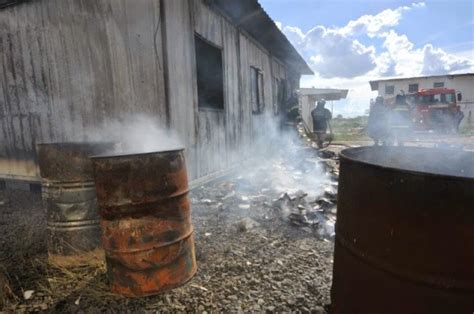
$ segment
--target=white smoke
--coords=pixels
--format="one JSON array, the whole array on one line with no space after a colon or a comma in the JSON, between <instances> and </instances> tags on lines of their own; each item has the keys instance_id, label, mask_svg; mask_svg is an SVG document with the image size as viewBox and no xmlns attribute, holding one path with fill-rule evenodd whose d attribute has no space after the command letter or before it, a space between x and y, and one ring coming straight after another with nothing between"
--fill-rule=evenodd
<instances>
[{"instance_id":1,"label":"white smoke","mask_svg":"<svg viewBox=\"0 0 474 314\"><path fill-rule=\"evenodd\" d=\"M138 114L118 120L107 120L102 127L90 130L86 135L87 141L106 142L118 143L119 150L115 153L145 153L157 151L163 151L184 148L182 142L174 131L168 129L164 126L156 119L142 114Z\"/></svg>"},{"instance_id":2,"label":"white smoke","mask_svg":"<svg viewBox=\"0 0 474 314\"><path fill-rule=\"evenodd\" d=\"M311 198L317 198L324 194L326 188L330 186L330 177L324 170L320 162L320 158L316 154L316 150L309 146L304 144L294 128L288 129L283 129L279 126L276 118L269 114L262 119L263 124L258 127L266 132L257 139L251 150L253 158L249 162L247 166L240 171L239 175L248 180L280 193L285 193L294 194L300 191L304 192Z\"/></svg>"}]
</instances>

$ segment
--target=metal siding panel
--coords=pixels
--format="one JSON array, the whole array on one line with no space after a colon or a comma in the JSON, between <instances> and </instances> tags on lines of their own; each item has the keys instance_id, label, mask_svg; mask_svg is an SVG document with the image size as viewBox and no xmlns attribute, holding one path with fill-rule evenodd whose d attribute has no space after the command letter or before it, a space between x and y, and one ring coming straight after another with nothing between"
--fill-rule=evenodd
<instances>
[{"instance_id":1,"label":"metal siding panel","mask_svg":"<svg viewBox=\"0 0 474 314\"><path fill-rule=\"evenodd\" d=\"M6 174L36 179L34 168L34 143L46 141L71 141L84 139L87 129L101 126L106 119L119 117L124 118L130 113L142 113L164 119L165 113L163 67L161 55L161 32L155 32L159 26L160 9L158 1L144 0L132 4L128 1L105 0L100 2L92 0L50 0L46 1L33 1L17 6L9 7L0 11L0 51L0 75L2 82L0 86L0 111L9 118L3 120L2 134L6 142L2 150L8 157L0 156L4 158L0 164L0 177ZM26 162L17 161L26 156L30 159Z\"/></svg>"},{"instance_id":2,"label":"metal siding panel","mask_svg":"<svg viewBox=\"0 0 474 314\"><path fill-rule=\"evenodd\" d=\"M168 95L170 111L171 127L177 131L183 141L187 144L192 144L195 138L194 125L194 107L196 104L193 91L195 82L193 64L194 53L193 34L193 29L191 24L189 0L164 0L164 6L166 21L166 27L165 31L167 38L167 62L169 71L168 76L168 82L169 86Z\"/></svg>"}]
</instances>

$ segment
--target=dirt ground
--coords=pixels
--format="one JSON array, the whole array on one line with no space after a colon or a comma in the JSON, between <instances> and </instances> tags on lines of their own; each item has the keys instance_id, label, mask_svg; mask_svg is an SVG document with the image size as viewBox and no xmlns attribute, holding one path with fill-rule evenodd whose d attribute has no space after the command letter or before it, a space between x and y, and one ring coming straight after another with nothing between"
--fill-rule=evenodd
<instances>
[{"instance_id":1,"label":"dirt ground","mask_svg":"<svg viewBox=\"0 0 474 314\"><path fill-rule=\"evenodd\" d=\"M70 312L87 313L106 312L194 312L205 313L228 312L285 312L289 311L327 313L330 307L330 289L332 277L334 223L337 207L338 152L347 146L369 145L369 142L345 142L317 152L304 137L279 156L268 155L261 161L246 165L230 176L194 189L190 193L198 269L196 276L186 285L158 296L136 299L129 299L111 294L108 287L105 264L101 261L90 266L74 269L55 268L47 263L45 217L40 194L21 191L0 191L0 308L0 312ZM437 138L423 139L408 145L433 147L447 145L463 146L466 150L474 146L472 139Z\"/></svg>"},{"instance_id":2,"label":"dirt ground","mask_svg":"<svg viewBox=\"0 0 474 314\"><path fill-rule=\"evenodd\" d=\"M74 269L59 269L46 264L45 217L41 204L41 195L20 191L1 191L0 220L0 249L4 292L3 312L76 312L81 313L110 312L197 312L201 313L228 312L271 312L292 311L326 313L329 307L333 256L333 239L337 182L337 163L334 153L327 152L324 160L318 157L315 150L308 147L298 147L294 155L251 166L234 175L195 189L190 192L198 268L196 276L184 286L157 296L137 299L129 299L113 295L108 291L105 264Z\"/></svg>"}]
</instances>

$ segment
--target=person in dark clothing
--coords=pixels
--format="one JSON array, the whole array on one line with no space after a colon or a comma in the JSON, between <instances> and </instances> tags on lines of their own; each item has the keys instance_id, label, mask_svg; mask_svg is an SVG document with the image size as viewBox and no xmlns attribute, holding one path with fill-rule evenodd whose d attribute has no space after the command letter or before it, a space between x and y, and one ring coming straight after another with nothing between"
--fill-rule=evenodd
<instances>
[{"instance_id":1,"label":"person in dark clothing","mask_svg":"<svg viewBox=\"0 0 474 314\"><path fill-rule=\"evenodd\" d=\"M457 106L453 115L454 132L459 133L460 124L464 118L464 114L461 110L460 106Z\"/></svg>"},{"instance_id":2,"label":"person in dark clothing","mask_svg":"<svg viewBox=\"0 0 474 314\"><path fill-rule=\"evenodd\" d=\"M411 134L412 125L411 114L411 106L407 103L405 94L401 94L396 96L395 102L391 109L389 113L389 117L390 135L392 140L395 145L395 143L399 146L403 146L405 141L409 138L409 134Z\"/></svg>"},{"instance_id":3,"label":"person in dark clothing","mask_svg":"<svg viewBox=\"0 0 474 314\"><path fill-rule=\"evenodd\" d=\"M311 114L313 123L313 131L315 135L317 141L317 145L321 148L326 137L327 130L329 125L329 121L332 119L332 115L330 111L324 107L326 103L324 99L319 101L318 100L316 107L312 110Z\"/></svg>"},{"instance_id":4,"label":"person in dark clothing","mask_svg":"<svg viewBox=\"0 0 474 314\"><path fill-rule=\"evenodd\" d=\"M385 143L389 136L388 125L387 127L388 119L388 109L384 102L384 97L378 96L375 101L371 106L369 115L368 126L368 134L374 141L374 145L377 146Z\"/></svg>"}]
</instances>

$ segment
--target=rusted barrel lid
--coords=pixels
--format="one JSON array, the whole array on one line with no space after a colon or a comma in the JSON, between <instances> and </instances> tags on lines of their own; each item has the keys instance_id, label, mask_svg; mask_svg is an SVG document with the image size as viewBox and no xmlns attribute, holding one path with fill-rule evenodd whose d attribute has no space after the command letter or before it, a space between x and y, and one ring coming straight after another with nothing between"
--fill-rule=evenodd
<instances>
[{"instance_id":1,"label":"rusted barrel lid","mask_svg":"<svg viewBox=\"0 0 474 314\"><path fill-rule=\"evenodd\" d=\"M113 151L115 144L108 142L66 142L62 143L42 143L37 145L38 162L41 176L44 180L64 182L72 182L89 181L93 180L93 171L91 162L89 156L104 153L108 151Z\"/></svg>"}]
</instances>

